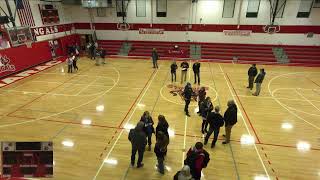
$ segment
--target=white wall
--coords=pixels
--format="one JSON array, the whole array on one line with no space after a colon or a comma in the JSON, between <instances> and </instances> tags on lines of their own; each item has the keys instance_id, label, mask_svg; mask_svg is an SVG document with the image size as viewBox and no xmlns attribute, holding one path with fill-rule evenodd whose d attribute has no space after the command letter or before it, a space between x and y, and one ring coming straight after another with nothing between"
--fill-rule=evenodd
<instances>
[{"instance_id":1,"label":"white wall","mask_svg":"<svg viewBox=\"0 0 320 180\"><path fill-rule=\"evenodd\" d=\"M198 0L198 3L192 5L191 0L168 0L167 9L167 17L156 17L156 0L152 0L153 7L153 23L163 23L186 24L190 22L193 24L199 24L202 17L202 23L211 24L237 24L237 20L240 7L241 0L237 0L233 18L222 18L223 6L224 0ZM276 18L276 22L283 25L320 25L320 8L313 8L309 18L296 18L296 17L301 0L287 0L284 12L283 18ZM243 0L241 15L241 24L260 25L265 25L269 23L270 11L270 7L269 0L261 0L258 16L257 18L245 18L248 2L248 0ZM128 12L127 23L151 23L151 0L146 0L147 4L146 9L147 13L147 17L136 17L136 11L135 0L131 0L128 7ZM74 22L88 22L89 20L88 10L79 6L69 6L65 7ZM108 8L107 10L109 17L95 17L95 22L113 23L120 22L121 18L116 17L116 9L115 8ZM94 12L95 16L96 12Z\"/></svg>"}]
</instances>

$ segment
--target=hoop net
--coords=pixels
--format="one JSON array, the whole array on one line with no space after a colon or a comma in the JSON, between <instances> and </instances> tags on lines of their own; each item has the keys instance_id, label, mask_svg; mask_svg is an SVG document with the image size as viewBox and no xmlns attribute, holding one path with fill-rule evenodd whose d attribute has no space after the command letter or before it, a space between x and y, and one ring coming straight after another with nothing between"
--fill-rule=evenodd
<instances>
[{"instance_id":1,"label":"hoop net","mask_svg":"<svg viewBox=\"0 0 320 180\"><path fill-rule=\"evenodd\" d=\"M263 27L264 32L268 33L269 34L274 34L280 32L280 25L267 25Z\"/></svg>"},{"instance_id":2,"label":"hoop net","mask_svg":"<svg viewBox=\"0 0 320 180\"><path fill-rule=\"evenodd\" d=\"M28 48L32 48L32 41L26 41L25 43L27 47Z\"/></svg>"},{"instance_id":3,"label":"hoop net","mask_svg":"<svg viewBox=\"0 0 320 180\"><path fill-rule=\"evenodd\" d=\"M126 31L130 29L130 25L127 23L118 23L117 25L117 29L122 31Z\"/></svg>"}]
</instances>

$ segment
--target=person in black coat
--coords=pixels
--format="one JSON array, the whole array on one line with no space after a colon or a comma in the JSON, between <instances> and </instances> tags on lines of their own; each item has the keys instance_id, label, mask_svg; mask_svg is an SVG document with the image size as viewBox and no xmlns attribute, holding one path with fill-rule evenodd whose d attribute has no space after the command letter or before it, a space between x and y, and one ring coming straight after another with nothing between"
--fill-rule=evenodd
<instances>
[{"instance_id":1,"label":"person in black coat","mask_svg":"<svg viewBox=\"0 0 320 180\"><path fill-rule=\"evenodd\" d=\"M255 80L256 86L256 92L252 94L255 96L258 96L260 93L261 89L261 85L263 81L266 74L264 70L265 69L260 69L260 72Z\"/></svg>"},{"instance_id":2,"label":"person in black coat","mask_svg":"<svg viewBox=\"0 0 320 180\"><path fill-rule=\"evenodd\" d=\"M207 122L210 126L209 125L209 130L206 135L204 143L206 145L212 133L214 133L214 137L211 146L211 148L215 147L216 141L217 141L220 129L224 124L224 120L220 113L219 114L220 108L221 107L217 106L215 108L215 112L210 112L207 117Z\"/></svg>"},{"instance_id":3,"label":"person in black coat","mask_svg":"<svg viewBox=\"0 0 320 180\"><path fill-rule=\"evenodd\" d=\"M128 137L128 139L131 143L132 145L131 162L131 166L134 166L135 162L135 157L137 151L138 153L138 157L137 168L143 167L143 162L142 164L146 143L146 135L144 131L143 132L144 124L144 123L140 121L135 128L130 130Z\"/></svg>"},{"instance_id":4,"label":"person in black coat","mask_svg":"<svg viewBox=\"0 0 320 180\"><path fill-rule=\"evenodd\" d=\"M165 117L166 116L160 115L158 117L158 124L156 128L156 137L157 137L159 132L161 131L162 132L169 138L169 135L168 131L169 125Z\"/></svg>"},{"instance_id":5,"label":"person in black coat","mask_svg":"<svg viewBox=\"0 0 320 180\"><path fill-rule=\"evenodd\" d=\"M176 71L178 68L178 67L175 61L174 60L170 67L171 69L171 74L172 84L174 80L175 83L176 81Z\"/></svg>"},{"instance_id":6,"label":"person in black coat","mask_svg":"<svg viewBox=\"0 0 320 180\"><path fill-rule=\"evenodd\" d=\"M185 102L185 105L184 110L186 115L189 116L190 116L188 109L192 96L193 92L192 88L190 83L188 82L184 89L183 93L182 94L184 98Z\"/></svg>"},{"instance_id":7,"label":"person in black coat","mask_svg":"<svg viewBox=\"0 0 320 180\"><path fill-rule=\"evenodd\" d=\"M153 125L154 123L151 116L150 117L150 113L147 111L145 111L142 116L140 120L140 121L144 123L144 132L146 133L148 140L148 151L151 151L151 147L152 141L151 143L152 137L153 132L154 134L154 129Z\"/></svg>"},{"instance_id":8,"label":"person in black coat","mask_svg":"<svg viewBox=\"0 0 320 180\"><path fill-rule=\"evenodd\" d=\"M203 122L202 120L202 124L201 129L202 134L206 133L207 131L207 117L209 113L213 110L213 105L211 101L211 99L212 98L208 97L204 100L206 101L202 101L200 106L200 110Z\"/></svg>"},{"instance_id":9,"label":"person in black coat","mask_svg":"<svg viewBox=\"0 0 320 180\"><path fill-rule=\"evenodd\" d=\"M224 140L223 144L226 144L230 142L231 130L233 126L237 123L237 107L234 101L233 100L229 100L227 105L228 107L225 113L224 112L225 129L225 135L223 135L225 138L225 142Z\"/></svg>"},{"instance_id":10,"label":"person in black coat","mask_svg":"<svg viewBox=\"0 0 320 180\"><path fill-rule=\"evenodd\" d=\"M200 64L198 59L193 65L194 79L194 83L195 85L198 81L198 85L200 85Z\"/></svg>"},{"instance_id":11,"label":"person in black coat","mask_svg":"<svg viewBox=\"0 0 320 180\"><path fill-rule=\"evenodd\" d=\"M157 62L159 58L159 56L157 52L156 48L153 48L152 54L153 68L158 68L158 66Z\"/></svg>"},{"instance_id":12,"label":"person in black coat","mask_svg":"<svg viewBox=\"0 0 320 180\"><path fill-rule=\"evenodd\" d=\"M161 131L159 131L156 139L156 143L154 149L154 151L157 157L158 163L158 171L162 174L164 174L164 160L167 153L167 147L169 143L169 137L165 135L165 133Z\"/></svg>"},{"instance_id":13,"label":"person in black coat","mask_svg":"<svg viewBox=\"0 0 320 180\"><path fill-rule=\"evenodd\" d=\"M252 90L255 76L257 75L257 71L256 64L251 64L253 65L249 68L248 73L248 78L249 76L248 80L249 84L247 88L250 88L248 89Z\"/></svg>"}]
</instances>

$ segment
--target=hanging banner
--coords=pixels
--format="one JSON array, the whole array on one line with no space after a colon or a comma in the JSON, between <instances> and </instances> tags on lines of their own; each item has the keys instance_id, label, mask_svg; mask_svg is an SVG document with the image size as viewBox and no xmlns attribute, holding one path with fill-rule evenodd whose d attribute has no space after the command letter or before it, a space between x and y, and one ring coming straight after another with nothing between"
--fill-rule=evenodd
<instances>
[{"instance_id":1,"label":"hanging banner","mask_svg":"<svg viewBox=\"0 0 320 180\"><path fill-rule=\"evenodd\" d=\"M139 28L139 34L164 34L164 29L153 29L143 28Z\"/></svg>"},{"instance_id":2,"label":"hanging banner","mask_svg":"<svg viewBox=\"0 0 320 180\"><path fill-rule=\"evenodd\" d=\"M252 32L251 30L223 30L224 34L227 36L250 36Z\"/></svg>"}]
</instances>

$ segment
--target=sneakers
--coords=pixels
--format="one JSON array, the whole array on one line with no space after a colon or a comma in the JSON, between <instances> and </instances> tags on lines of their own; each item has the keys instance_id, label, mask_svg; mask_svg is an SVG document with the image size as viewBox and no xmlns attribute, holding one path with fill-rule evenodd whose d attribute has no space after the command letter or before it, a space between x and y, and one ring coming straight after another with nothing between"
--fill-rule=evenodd
<instances>
[{"instance_id":1,"label":"sneakers","mask_svg":"<svg viewBox=\"0 0 320 180\"><path fill-rule=\"evenodd\" d=\"M190 117L190 114L188 113L186 113L186 116Z\"/></svg>"},{"instance_id":2,"label":"sneakers","mask_svg":"<svg viewBox=\"0 0 320 180\"><path fill-rule=\"evenodd\" d=\"M138 163L137 168L140 168L144 166L144 164L142 163L140 164L139 165Z\"/></svg>"},{"instance_id":3,"label":"sneakers","mask_svg":"<svg viewBox=\"0 0 320 180\"><path fill-rule=\"evenodd\" d=\"M211 144L211 148L214 148L215 146L215 144Z\"/></svg>"}]
</instances>

